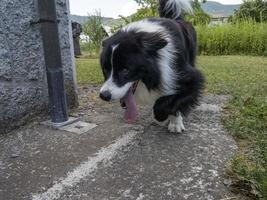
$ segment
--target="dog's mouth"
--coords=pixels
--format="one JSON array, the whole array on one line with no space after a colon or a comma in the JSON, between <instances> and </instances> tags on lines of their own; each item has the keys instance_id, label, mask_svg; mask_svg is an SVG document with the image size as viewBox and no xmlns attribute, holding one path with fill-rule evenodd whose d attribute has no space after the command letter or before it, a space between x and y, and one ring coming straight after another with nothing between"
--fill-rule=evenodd
<instances>
[{"instance_id":1,"label":"dog's mouth","mask_svg":"<svg viewBox=\"0 0 267 200\"><path fill-rule=\"evenodd\" d=\"M124 112L124 119L129 123L134 123L136 121L138 114L138 109L135 101L134 94L138 85L138 81L136 81L133 85L128 91L126 95L120 100L121 106L125 111Z\"/></svg>"}]
</instances>

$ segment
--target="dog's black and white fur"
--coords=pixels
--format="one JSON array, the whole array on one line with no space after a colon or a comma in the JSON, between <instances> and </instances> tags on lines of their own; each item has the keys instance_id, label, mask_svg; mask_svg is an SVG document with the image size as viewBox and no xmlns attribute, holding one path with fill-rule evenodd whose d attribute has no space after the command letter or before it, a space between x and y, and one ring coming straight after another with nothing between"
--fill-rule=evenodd
<instances>
[{"instance_id":1,"label":"dog's black and white fur","mask_svg":"<svg viewBox=\"0 0 267 200\"><path fill-rule=\"evenodd\" d=\"M159 8L160 18L155 18L147 19L129 24L107 39L103 41L103 47L101 55L101 64L105 80L100 92L101 98L107 101L116 100L123 98L136 81L140 80L135 93L137 101L154 105L153 110L154 119L162 124L167 124L170 132L181 132L185 130L182 116L187 114L197 103L202 91L204 83L204 79L200 71L195 68L196 50L196 34L192 25L184 20L181 15L182 11L193 13L189 0L159 0Z\"/></svg>"}]
</instances>

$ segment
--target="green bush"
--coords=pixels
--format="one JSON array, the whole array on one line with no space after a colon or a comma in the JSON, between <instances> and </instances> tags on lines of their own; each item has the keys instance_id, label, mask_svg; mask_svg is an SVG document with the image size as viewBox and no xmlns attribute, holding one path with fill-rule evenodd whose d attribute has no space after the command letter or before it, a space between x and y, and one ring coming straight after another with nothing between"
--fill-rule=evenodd
<instances>
[{"instance_id":1,"label":"green bush","mask_svg":"<svg viewBox=\"0 0 267 200\"><path fill-rule=\"evenodd\" d=\"M84 52L92 50L92 47L90 43L88 42L86 42L80 41L80 47L82 52Z\"/></svg>"},{"instance_id":2,"label":"green bush","mask_svg":"<svg viewBox=\"0 0 267 200\"><path fill-rule=\"evenodd\" d=\"M234 21L238 20L239 21L243 21L249 19L251 19L257 22L267 22L267 1L265 0L245 0L239 8L240 9L235 10L234 14L229 18L230 21Z\"/></svg>"},{"instance_id":3,"label":"green bush","mask_svg":"<svg viewBox=\"0 0 267 200\"><path fill-rule=\"evenodd\" d=\"M198 34L198 46L199 54L206 55L253 55L266 56L267 52L267 23L256 23L252 21L247 21L243 22L231 23L227 23L220 25L197 25L196 27Z\"/></svg>"}]
</instances>

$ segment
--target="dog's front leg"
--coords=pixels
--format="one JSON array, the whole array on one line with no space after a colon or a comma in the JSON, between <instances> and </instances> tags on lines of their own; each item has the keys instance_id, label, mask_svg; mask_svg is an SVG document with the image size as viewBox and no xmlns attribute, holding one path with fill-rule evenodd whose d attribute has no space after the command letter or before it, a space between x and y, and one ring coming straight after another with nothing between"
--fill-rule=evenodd
<instances>
[{"instance_id":1,"label":"dog's front leg","mask_svg":"<svg viewBox=\"0 0 267 200\"><path fill-rule=\"evenodd\" d=\"M155 120L162 123L163 122L167 120L170 114L170 109L171 105L170 105L172 101L172 96L166 96L159 98L155 103L153 109L153 116Z\"/></svg>"},{"instance_id":2,"label":"dog's front leg","mask_svg":"<svg viewBox=\"0 0 267 200\"><path fill-rule=\"evenodd\" d=\"M171 132L176 133L180 133L184 131L185 129L182 116L180 112L176 110L175 95L171 96L167 96L159 98L156 102L153 108L153 117L156 123L163 126L168 126L168 130Z\"/></svg>"}]
</instances>

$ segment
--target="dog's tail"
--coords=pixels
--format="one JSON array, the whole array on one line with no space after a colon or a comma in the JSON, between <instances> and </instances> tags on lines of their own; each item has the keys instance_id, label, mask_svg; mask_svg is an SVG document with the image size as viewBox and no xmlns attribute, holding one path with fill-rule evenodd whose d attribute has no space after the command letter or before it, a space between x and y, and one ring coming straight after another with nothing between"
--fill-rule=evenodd
<instances>
[{"instance_id":1,"label":"dog's tail","mask_svg":"<svg viewBox=\"0 0 267 200\"><path fill-rule=\"evenodd\" d=\"M159 2L159 11L160 17L165 18L176 19L174 20L181 18L182 11L187 12L185 13L193 14L193 9L191 5L191 1L189 0L158 0Z\"/></svg>"}]
</instances>

